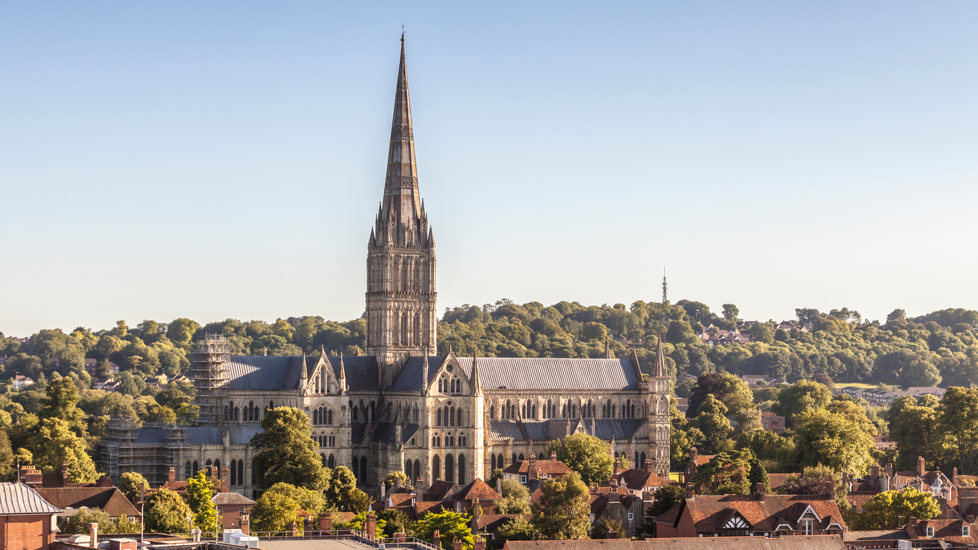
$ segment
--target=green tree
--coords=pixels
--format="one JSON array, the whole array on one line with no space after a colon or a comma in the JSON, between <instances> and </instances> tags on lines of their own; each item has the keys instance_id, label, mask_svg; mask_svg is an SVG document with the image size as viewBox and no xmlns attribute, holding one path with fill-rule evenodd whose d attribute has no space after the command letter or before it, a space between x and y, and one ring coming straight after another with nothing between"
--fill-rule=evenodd
<instances>
[{"instance_id":1,"label":"green tree","mask_svg":"<svg viewBox=\"0 0 978 550\"><path fill-rule=\"evenodd\" d=\"M810 380L801 380L781 390L772 410L776 414L784 417L789 427L794 426L794 417L802 412L827 407L831 400L831 392L826 386Z\"/></svg>"},{"instance_id":2,"label":"green tree","mask_svg":"<svg viewBox=\"0 0 978 550\"><path fill-rule=\"evenodd\" d=\"M628 537L621 523L614 519L606 517L595 522L591 528L590 535L590 539L627 539Z\"/></svg>"},{"instance_id":3,"label":"green tree","mask_svg":"<svg viewBox=\"0 0 978 550\"><path fill-rule=\"evenodd\" d=\"M538 511L533 523L544 538L561 540L586 538L590 527L589 516L590 512L588 488L577 472L571 472L562 478L547 480L542 487L542 494L538 502Z\"/></svg>"},{"instance_id":4,"label":"green tree","mask_svg":"<svg viewBox=\"0 0 978 550\"><path fill-rule=\"evenodd\" d=\"M863 507L863 513L857 517L856 523L859 530L877 530L902 528L910 517L925 520L936 517L940 512L940 508L936 499L928 493L922 492L912 487L908 487L901 491L893 490L880 493L871 497Z\"/></svg>"},{"instance_id":5,"label":"green tree","mask_svg":"<svg viewBox=\"0 0 978 550\"><path fill-rule=\"evenodd\" d=\"M699 468L692 481L696 488L697 492L704 494L734 494L745 495L751 493L751 468L750 461L752 457L749 451L730 453L720 453L715 456L706 464Z\"/></svg>"},{"instance_id":6,"label":"green tree","mask_svg":"<svg viewBox=\"0 0 978 550\"><path fill-rule=\"evenodd\" d=\"M261 421L262 431L251 438L251 446L257 450L254 460L254 467L259 474L257 482L259 488L264 490L279 482L320 491L326 489L329 483L328 474L322 466L322 462L315 449L315 444L311 438L311 427L309 419L301 410L289 407L280 407L269 410Z\"/></svg>"},{"instance_id":7,"label":"green tree","mask_svg":"<svg viewBox=\"0 0 978 550\"><path fill-rule=\"evenodd\" d=\"M67 466L69 483L91 483L96 481L99 477L94 464L87 451L85 440L73 433L69 423L59 418L46 418L41 424L34 437L33 452L34 464L46 473L53 473L60 472L63 464Z\"/></svg>"},{"instance_id":8,"label":"green tree","mask_svg":"<svg viewBox=\"0 0 978 550\"><path fill-rule=\"evenodd\" d=\"M189 527L187 519L191 514L191 509L183 499L176 493L167 489L160 489L147 496L144 517L146 531L153 533L187 533Z\"/></svg>"},{"instance_id":9,"label":"green tree","mask_svg":"<svg viewBox=\"0 0 978 550\"><path fill-rule=\"evenodd\" d=\"M364 509L364 511L357 513L355 517L347 524L346 528L362 532L365 531L364 527L367 522L367 517L370 512ZM386 521L379 516L375 516L375 530L373 535L377 537L383 537L386 529Z\"/></svg>"},{"instance_id":10,"label":"green tree","mask_svg":"<svg viewBox=\"0 0 978 550\"><path fill-rule=\"evenodd\" d=\"M531 513L530 495L528 489L520 483L514 480L507 479L502 481L502 499L496 502L496 509L497 513L506 514L527 514Z\"/></svg>"},{"instance_id":11,"label":"green tree","mask_svg":"<svg viewBox=\"0 0 978 550\"><path fill-rule=\"evenodd\" d=\"M192 320L184 318L178 318L167 325L167 338L176 344L182 346L188 346L196 331L200 329L200 325Z\"/></svg>"},{"instance_id":12,"label":"green tree","mask_svg":"<svg viewBox=\"0 0 978 550\"><path fill-rule=\"evenodd\" d=\"M0 428L0 482L12 480L16 466L15 458L11 444L6 432Z\"/></svg>"},{"instance_id":13,"label":"green tree","mask_svg":"<svg viewBox=\"0 0 978 550\"><path fill-rule=\"evenodd\" d=\"M251 511L252 530L256 532L281 532L286 531L297 517L296 513L299 507L298 502L289 496L280 492L267 492L258 498Z\"/></svg>"},{"instance_id":14,"label":"green tree","mask_svg":"<svg viewBox=\"0 0 978 550\"><path fill-rule=\"evenodd\" d=\"M206 472L202 470L195 476L188 479L187 492L187 502L193 514L193 522L195 527L201 529L203 533L216 534L217 530L217 519L215 506L212 501L213 493L211 481Z\"/></svg>"},{"instance_id":15,"label":"green tree","mask_svg":"<svg viewBox=\"0 0 978 550\"><path fill-rule=\"evenodd\" d=\"M729 322L734 323L738 322L739 310L736 305L732 304L723 304L722 308L722 312L723 318Z\"/></svg>"},{"instance_id":16,"label":"green tree","mask_svg":"<svg viewBox=\"0 0 978 550\"><path fill-rule=\"evenodd\" d=\"M512 520L500 526L496 532L494 538L488 541L491 550L498 550L504 547L506 541L520 541L535 540L539 538L540 534L531 522L523 517L517 517Z\"/></svg>"},{"instance_id":17,"label":"green tree","mask_svg":"<svg viewBox=\"0 0 978 550\"><path fill-rule=\"evenodd\" d=\"M978 472L978 388L972 388L950 387L941 400L939 408L940 416L939 424L943 433L954 443L948 447L948 457L946 467L956 465L963 471L972 472Z\"/></svg>"},{"instance_id":18,"label":"green tree","mask_svg":"<svg viewBox=\"0 0 978 550\"><path fill-rule=\"evenodd\" d=\"M406 487L408 490L413 489L413 485L406 474L401 471L392 471L385 476L384 481L385 489L389 491L395 485L397 480L400 480L402 487Z\"/></svg>"},{"instance_id":19,"label":"green tree","mask_svg":"<svg viewBox=\"0 0 978 550\"><path fill-rule=\"evenodd\" d=\"M613 472L613 459L610 455L608 444L594 436L581 432L550 442L546 454L556 452L557 459L579 474L585 484L590 485L603 482L610 478Z\"/></svg>"},{"instance_id":20,"label":"green tree","mask_svg":"<svg viewBox=\"0 0 978 550\"><path fill-rule=\"evenodd\" d=\"M140 474L136 472L126 472L121 474L118 487L121 491L132 504L137 504L143 491L148 491L150 487L146 479Z\"/></svg>"},{"instance_id":21,"label":"green tree","mask_svg":"<svg viewBox=\"0 0 978 550\"><path fill-rule=\"evenodd\" d=\"M326 501L322 491L316 491L283 483L276 483L264 493L277 493L290 498L296 502L300 508L315 516L326 509Z\"/></svg>"},{"instance_id":22,"label":"green tree","mask_svg":"<svg viewBox=\"0 0 978 550\"><path fill-rule=\"evenodd\" d=\"M907 470L916 468L916 460L918 456L924 457L934 465L936 461L943 463L947 452L953 448L940 424L942 414L935 408L921 405L912 397L906 397L896 400L891 406L887 415L889 426L889 438L897 443L898 458L895 463L898 469Z\"/></svg>"},{"instance_id":23,"label":"green tree","mask_svg":"<svg viewBox=\"0 0 978 550\"><path fill-rule=\"evenodd\" d=\"M86 433L84 419L84 413L76 406L80 399L78 390L75 384L75 379L70 377L64 377L53 381L45 389L45 397L41 399L41 408L38 414L39 419L57 418L67 423L71 430L80 437L85 437Z\"/></svg>"},{"instance_id":24,"label":"green tree","mask_svg":"<svg viewBox=\"0 0 978 550\"><path fill-rule=\"evenodd\" d=\"M689 410L694 412L691 416L698 414L701 405L707 396L711 395L723 403L730 415L738 414L754 407L754 396L747 383L737 377L730 374L711 373L700 376L691 392L688 404Z\"/></svg>"},{"instance_id":25,"label":"green tree","mask_svg":"<svg viewBox=\"0 0 978 550\"><path fill-rule=\"evenodd\" d=\"M727 415L727 407L712 395L708 395L699 408L698 414L689 424L703 434L703 441L701 451L705 454L714 454L720 451L726 443L732 431Z\"/></svg>"},{"instance_id":26,"label":"green tree","mask_svg":"<svg viewBox=\"0 0 978 550\"><path fill-rule=\"evenodd\" d=\"M67 517L59 526L62 533L67 534L89 534L90 530L89 524L96 523L99 525L99 534L111 534L116 532L114 523L111 519L109 515L99 508L82 508L75 514Z\"/></svg>"},{"instance_id":27,"label":"green tree","mask_svg":"<svg viewBox=\"0 0 978 550\"><path fill-rule=\"evenodd\" d=\"M409 517L402 511L394 509L386 509L377 514L378 525L383 521L383 536L387 537L391 537L398 532L407 532L412 523Z\"/></svg>"},{"instance_id":28,"label":"green tree","mask_svg":"<svg viewBox=\"0 0 978 550\"><path fill-rule=\"evenodd\" d=\"M872 463L876 447L872 437L844 416L832 413L824 409L818 409L797 415L795 431L795 463L798 467L815 466L821 464L831 467L835 471L850 472L856 475L864 475Z\"/></svg>"},{"instance_id":29,"label":"green tree","mask_svg":"<svg viewBox=\"0 0 978 550\"><path fill-rule=\"evenodd\" d=\"M450 510L445 510L438 513L427 513L418 521L415 527L415 533L420 538L431 542L447 550L454 548L454 538L462 539L464 550L471 550L474 545L474 538L471 532L471 516ZM433 535L435 530L439 531L440 536L438 541L435 541Z\"/></svg>"}]
</instances>

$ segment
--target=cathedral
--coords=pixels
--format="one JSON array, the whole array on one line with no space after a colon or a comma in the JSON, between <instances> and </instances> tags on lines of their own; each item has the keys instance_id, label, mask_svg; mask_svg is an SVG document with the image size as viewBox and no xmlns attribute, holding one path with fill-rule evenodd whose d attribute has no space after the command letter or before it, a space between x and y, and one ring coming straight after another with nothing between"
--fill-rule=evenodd
<instances>
[{"instance_id":1,"label":"cathedral","mask_svg":"<svg viewBox=\"0 0 978 550\"><path fill-rule=\"evenodd\" d=\"M388 472L401 471L424 484L443 479L463 485L532 455L542 458L549 442L581 431L608 441L610 452L630 458L639 468L649 463L661 477L669 474L669 381L660 344L650 378L643 376L636 356L615 359L610 352L596 359L464 357L437 354L436 242L419 191L403 36L383 197L368 239L367 256L365 356L350 356L230 356L225 338L207 334L194 344L192 370L200 413L197 426L143 425L114 421L102 448L102 460L114 482L125 471L140 471L155 487L172 476L182 480L209 466L228 478L231 490L253 497L256 477L249 440L259 431L264 411L281 406L301 408L311 420L313 437L325 466L349 466L363 487L377 486Z\"/></svg>"}]
</instances>

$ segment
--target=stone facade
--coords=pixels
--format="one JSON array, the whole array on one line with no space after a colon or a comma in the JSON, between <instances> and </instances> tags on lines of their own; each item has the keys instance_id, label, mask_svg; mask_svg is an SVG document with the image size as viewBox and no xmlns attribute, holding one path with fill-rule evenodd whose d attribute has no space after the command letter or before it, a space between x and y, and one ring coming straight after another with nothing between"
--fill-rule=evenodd
<instances>
[{"instance_id":1,"label":"stone facade","mask_svg":"<svg viewBox=\"0 0 978 550\"><path fill-rule=\"evenodd\" d=\"M253 451L248 444L266 410L287 405L304 410L310 419L324 465L350 467L362 486L376 486L389 471L400 470L423 482L446 480L463 485L531 455L543 456L549 441L583 431L608 441L615 454L642 464L651 459L656 473L666 477L669 466L669 380L661 347L649 378L643 377L637 357L585 359L457 357L453 352L436 356L437 342L435 243L418 187L403 41L383 200L368 242L366 306L367 333L366 356L265 357L227 355L223 337L210 335L197 343L193 357L199 399L208 411L198 427L148 426L141 429L115 423L103 447L103 461L114 481L123 471L138 470L154 485L163 483L171 466L183 480L207 466L229 467L230 490L251 496L254 488Z\"/></svg>"}]
</instances>

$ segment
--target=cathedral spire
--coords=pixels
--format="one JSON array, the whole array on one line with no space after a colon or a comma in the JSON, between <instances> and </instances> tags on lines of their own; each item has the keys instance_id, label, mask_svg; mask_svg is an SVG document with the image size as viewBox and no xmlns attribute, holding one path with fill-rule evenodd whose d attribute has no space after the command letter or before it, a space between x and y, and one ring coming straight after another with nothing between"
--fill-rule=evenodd
<instances>
[{"instance_id":1,"label":"cathedral spire","mask_svg":"<svg viewBox=\"0 0 978 550\"><path fill-rule=\"evenodd\" d=\"M421 207L418 186L418 180L407 74L404 40L402 35L399 67L396 88L383 206L386 215L381 218L392 218L395 225L404 226L407 231L415 230L415 221L421 218Z\"/></svg>"},{"instance_id":2,"label":"cathedral spire","mask_svg":"<svg viewBox=\"0 0 978 550\"><path fill-rule=\"evenodd\" d=\"M652 377L666 377L668 376L662 344L662 338L659 334L658 339L655 362L653 366L653 370Z\"/></svg>"}]
</instances>

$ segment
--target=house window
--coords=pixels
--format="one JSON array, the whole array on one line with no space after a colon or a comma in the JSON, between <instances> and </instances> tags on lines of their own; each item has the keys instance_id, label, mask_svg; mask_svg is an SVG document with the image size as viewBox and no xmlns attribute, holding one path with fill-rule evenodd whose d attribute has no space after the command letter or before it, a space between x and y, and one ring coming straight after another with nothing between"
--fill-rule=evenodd
<instances>
[{"instance_id":1,"label":"house window","mask_svg":"<svg viewBox=\"0 0 978 550\"><path fill-rule=\"evenodd\" d=\"M962 527L962 536L965 537L970 537L970 526L966 525L965 525L963 526Z\"/></svg>"},{"instance_id":2,"label":"house window","mask_svg":"<svg viewBox=\"0 0 978 550\"><path fill-rule=\"evenodd\" d=\"M803 521L802 524L803 531L803 535L813 535L813 521Z\"/></svg>"},{"instance_id":3,"label":"house window","mask_svg":"<svg viewBox=\"0 0 978 550\"><path fill-rule=\"evenodd\" d=\"M520 478L520 482L525 484L527 481L527 476L523 475L521 475Z\"/></svg>"},{"instance_id":4,"label":"house window","mask_svg":"<svg viewBox=\"0 0 978 550\"><path fill-rule=\"evenodd\" d=\"M934 534L934 527L930 526L926 527L926 537L929 538L933 538Z\"/></svg>"},{"instance_id":5,"label":"house window","mask_svg":"<svg viewBox=\"0 0 978 550\"><path fill-rule=\"evenodd\" d=\"M631 521L634 519L634 514L630 512L629 514L628 512L628 520Z\"/></svg>"}]
</instances>

